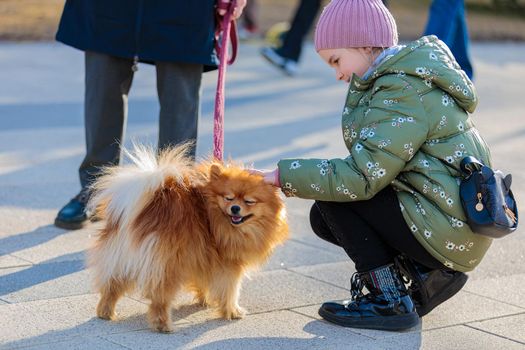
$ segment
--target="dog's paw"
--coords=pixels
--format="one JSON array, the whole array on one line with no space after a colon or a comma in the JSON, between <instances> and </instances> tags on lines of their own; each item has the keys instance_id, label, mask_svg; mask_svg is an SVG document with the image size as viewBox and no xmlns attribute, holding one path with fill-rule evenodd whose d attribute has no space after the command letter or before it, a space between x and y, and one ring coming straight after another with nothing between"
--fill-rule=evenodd
<instances>
[{"instance_id":1,"label":"dog's paw","mask_svg":"<svg viewBox=\"0 0 525 350\"><path fill-rule=\"evenodd\" d=\"M196 295L193 300L193 303L199 306L205 307L209 305L205 297L201 295Z\"/></svg>"},{"instance_id":2,"label":"dog's paw","mask_svg":"<svg viewBox=\"0 0 525 350\"><path fill-rule=\"evenodd\" d=\"M171 333L175 330L174 329L171 323L162 322L158 322L158 323L152 325L153 330L157 331L161 333Z\"/></svg>"},{"instance_id":3,"label":"dog's paw","mask_svg":"<svg viewBox=\"0 0 525 350\"><path fill-rule=\"evenodd\" d=\"M111 308L106 305L99 304L97 307L97 311L96 312L98 317L105 320L115 320L116 318L116 314L113 308Z\"/></svg>"},{"instance_id":4,"label":"dog's paw","mask_svg":"<svg viewBox=\"0 0 525 350\"><path fill-rule=\"evenodd\" d=\"M162 312L154 313L151 309L148 313L148 318L149 324L152 330L157 331L163 333L169 333L173 331L173 328L171 318L168 313Z\"/></svg>"},{"instance_id":5,"label":"dog's paw","mask_svg":"<svg viewBox=\"0 0 525 350\"><path fill-rule=\"evenodd\" d=\"M237 306L237 307L230 308L226 308L222 309L221 314L222 314L222 318L227 319L225 320L239 319L243 318L246 314L246 310L241 307Z\"/></svg>"}]
</instances>

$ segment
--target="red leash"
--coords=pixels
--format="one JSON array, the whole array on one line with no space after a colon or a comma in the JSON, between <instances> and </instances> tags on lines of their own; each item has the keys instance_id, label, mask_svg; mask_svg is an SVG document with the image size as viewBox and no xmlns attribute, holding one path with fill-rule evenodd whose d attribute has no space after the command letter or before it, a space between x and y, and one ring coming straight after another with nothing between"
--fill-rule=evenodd
<instances>
[{"instance_id":1,"label":"red leash","mask_svg":"<svg viewBox=\"0 0 525 350\"><path fill-rule=\"evenodd\" d=\"M219 58L218 79L216 92L214 118L214 158L222 161L223 157L224 135L224 86L226 74L226 64L231 65L235 60L237 52L237 34L235 21L231 20L236 3L236 0L231 0L228 4L218 0L217 8L227 10L223 17L217 17L217 27L215 33L215 48ZM228 39L231 39L232 49L232 56L228 60Z\"/></svg>"}]
</instances>

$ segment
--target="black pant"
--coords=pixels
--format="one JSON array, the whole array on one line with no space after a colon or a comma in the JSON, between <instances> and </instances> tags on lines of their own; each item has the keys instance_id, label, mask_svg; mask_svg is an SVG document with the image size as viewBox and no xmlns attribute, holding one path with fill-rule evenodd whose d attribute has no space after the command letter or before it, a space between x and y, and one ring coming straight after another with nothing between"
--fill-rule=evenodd
<instances>
[{"instance_id":1,"label":"black pant","mask_svg":"<svg viewBox=\"0 0 525 350\"><path fill-rule=\"evenodd\" d=\"M311 209L310 220L313 231L322 239L342 247L354 262L358 272L365 272L393 262L394 257L402 253L422 264L433 269L445 269L444 265L434 258L416 239L403 218L395 191L389 186L368 200L352 202L334 202L316 201Z\"/></svg>"},{"instance_id":2,"label":"black pant","mask_svg":"<svg viewBox=\"0 0 525 350\"><path fill-rule=\"evenodd\" d=\"M304 39L311 27L321 6L321 0L301 0L299 5L296 11L289 30L285 35L282 46L277 49L277 53L282 56L291 60L298 61L301 54L302 45Z\"/></svg>"}]
</instances>

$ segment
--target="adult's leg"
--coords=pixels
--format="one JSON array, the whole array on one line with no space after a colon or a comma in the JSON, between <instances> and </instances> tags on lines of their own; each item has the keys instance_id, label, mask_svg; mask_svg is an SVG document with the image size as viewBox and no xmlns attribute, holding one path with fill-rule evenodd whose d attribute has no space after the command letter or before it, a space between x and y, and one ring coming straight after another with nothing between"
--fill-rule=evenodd
<instances>
[{"instance_id":1,"label":"adult's leg","mask_svg":"<svg viewBox=\"0 0 525 350\"><path fill-rule=\"evenodd\" d=\"M473 77L473 70L469 53L469 36L465 14L464 1L457 1L455 15L455 31L450 34L450 43L446 43L448 44L458 63L471 80Z\"/></svg>"},{"instance_id":2,"label":"adult's leg","mask_svg":"<svg viewBox=\"0 0 525 350\"><path fill-rule=\"evenodd\" d=\"M468 50L468 34L467 25L465 17L464 0L435 0L430 4L428 20L425 31L425 35L433 34L447 44L461 67L471 79L473 75L472 66L470 60Z\"/></svg>"},{"instance_id":3,"label":"adult's leg","mask_svg":"<svg viewBox=\"0 0 525 350\"><path fill-rule=\"evenodd\" d=\"M456 4L457 0L433 0L429 8L427 24L423 35L428 35L433 34L446 43L451 42L451 35L455 30L455 18Z\"/></svg>"},{"instance_id":4,"label":"adult's leg","mask_svg":"<svg viewBox=\"0 0 525 350\"><path fill-rule=\"evenodd\" d=\"M160 105L159 128L159 149L178 144L187 141L192 141L196 142L200 109L201 83L203 68L202 64L161 62L156 62L157 80L157 89ZM190 151L190 156L195 157L195 145Z\"/></svg>"},{"instance_id":5,"label":"adult's leg","mask_svg":"<svg viewBox=\"0 0 525 350\"><path fill-rule=\"evenodd\" d=\"M132 83L133 73L131 69L132 61L99 53L87 51L85 55L85 102L84 106L85 120L86 155L79 169L80 182L83 189L95 180L100 167L119 163L121 150L120 146L124 137L127 114L127 96Z\"/></svg>"},{"instance_id":6,"label":"adult's leg","mask_svg":"<svg viewBox=\"0 0 525 350\"><path fill-rule=\"evenodd\" d=\"M286 34L282 46L275 51L280 55L297 62L300 58L303 41L310 29L315 19L321 5L321 0L301 0L299 5L296 11L289 30Z\"/></svg>"}]
</instances>

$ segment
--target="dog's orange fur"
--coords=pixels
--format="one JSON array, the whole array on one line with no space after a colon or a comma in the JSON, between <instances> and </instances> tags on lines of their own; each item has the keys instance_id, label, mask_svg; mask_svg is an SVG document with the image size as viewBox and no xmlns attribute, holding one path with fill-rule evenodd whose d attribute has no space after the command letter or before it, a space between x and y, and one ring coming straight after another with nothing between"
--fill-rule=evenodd
<instances>
[{"instance_id":1,"label":"dog's orange fur","mask_svg":"<svg viewBox=\"0 0 525 350\"><path fill-rule=\"evenodd\" d=\"M246 271L263 263L275 247L287 238L288 228L285 219L283 203L276 188L264 182L262 177L250 174L238 166L225 166L216 162L207 162L194 167L183 156L184 146L162 152L151 175L141 173L137 165L110 169L95 185L92 206L97 208L97 216L101 219L99 232L96 243L89 252L89 264L95 275L95 285L101 295L96 314L103 319L113 319L115 315L115 306L119 298L125 293L136 287L151 301L148 314L149 323L153 329L163 332L172 331L170 304L176 293L183 288L192 291L200 303L217 307L224 319L241 318L245 312L238 304L241 281ZM140 199L133 203L115 203L122 200L114 182L116 178L134 177L133 172L143 174L146 180L155 176L163 176L155 188L141 190ZM233 224L231 208L236 205L240 208L240 214L247 219L239 224ZM116 207L125 208L121 211L112 209Z\"/></svg>"}]
</instances>

